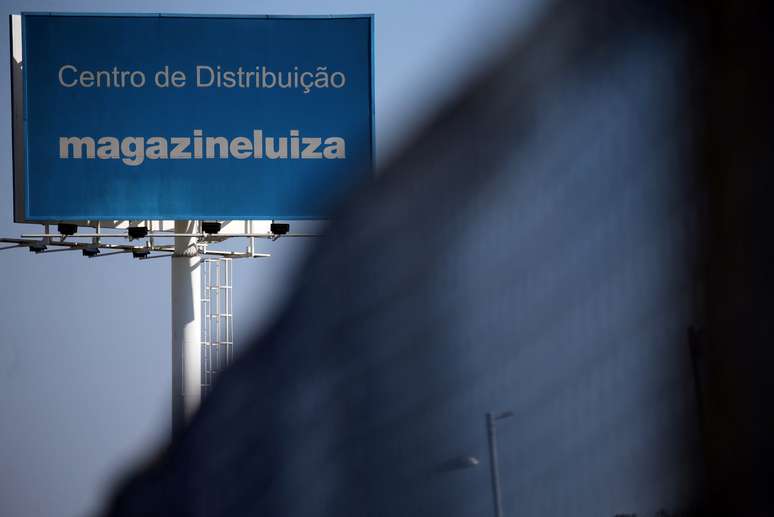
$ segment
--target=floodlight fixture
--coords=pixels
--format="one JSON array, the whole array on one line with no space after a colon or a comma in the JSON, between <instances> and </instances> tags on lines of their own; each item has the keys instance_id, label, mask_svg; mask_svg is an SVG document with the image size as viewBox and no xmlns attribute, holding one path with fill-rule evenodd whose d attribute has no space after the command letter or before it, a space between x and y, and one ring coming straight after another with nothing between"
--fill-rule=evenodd
<instances>
[{"instance_id":1,"label":"floodlight fixture","mask_svg":"<svg viewBox=\"0 0 774 517\"><path fill-rule=\"evenodd\" d=\"M136 227L128 227L128 233L130 240L138 239L142 239L146 237L148 233L148 227L143 227L138 226Z\"/></svg>"},{"instance_id":2,"label":"floodlight fixture","mask_svg":"<svg viewBox=\"0 0 774 517\"><path fill-rule=\"evenodd\" d=\"M277 235L284 235L289 232L290 226L288 223L276 223L272 222L270 226L270 230L272 234Z\"/></svg>"},{"instance_id":3,"label":"floodlight fixture","mask_svg":"<svg viewBox=\"0 0 774 517\"><path fill-rule=\"evenodd\" d=\"M150 249L146 248L133 248L132 253L133 257L139 259L143 259L147 258L150 254Z\"/></svg>"},{"instance_id":4,"label":"floodlight fixture","mask_svg":"<svg viewBox=\"0 0 774 517\"><path fill-rule=\"evenodd\" d=\"M219 233L222 227L221 223L216 221L202 221L202 229L204 233L211 234L215 234Z\"/></svg>"},{"instance_id":5,"label":"floodlight fixture","mask_svg":"<svg viewBox=\"0 0 774 517\"><path fill-rule=\"evenodd\" d=\"M90 246L82 249L82 252L83 256L91 258L97 256L100 252L99 248L95 246Z\"/></svg>"},{"instance_id":6,"label":"floodlight fixture","mask_svg":"<svg viewBox=\"0 0 774 517\"><path fill-rule=\"evenodd\" d=\"M47 246L43 243L34 243L29 245L29 251L37 254L42 253L47 249Z\"/></svg>"},{"instance_id":7,"label":"floodlight fixture","mask_svg":"<svg viewBox=\"0 0 774 517\"><path fill-rule=\"evenodd\" d=\"M73 235L77 232L78 228L77 224L67 223L60 223L56 226L58 231L61 235L68 236Z\"/></svg>"}]
</instances>

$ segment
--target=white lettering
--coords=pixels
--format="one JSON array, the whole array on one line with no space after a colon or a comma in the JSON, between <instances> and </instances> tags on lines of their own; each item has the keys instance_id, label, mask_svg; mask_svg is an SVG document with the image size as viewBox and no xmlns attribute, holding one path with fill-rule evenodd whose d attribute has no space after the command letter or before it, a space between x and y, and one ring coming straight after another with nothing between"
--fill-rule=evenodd
<instances>
[{"instance_id":1,"label":"white lettering","mask_svg":"<svg viewBox=\"0 0 774 517\"><path fill-rule=\"evenodd\" d=\"M336 136L324 138L302 136L300 130L292 128L286 136L265 136L261 129L253 129L252 139L244 136L229 138L222 136L205 136L202 129L192 129L193 137L174 137L152 136L147 138L140 136L129 136L121 138L112 136L90 137L59 137L59 159L81 159L120 160L125 165L135 167L142 165L146 159L153 160L178 159L225 159L234 158L240 160L251 158L258 159L266 158L271 160L280 159L346 159L346 142L344 138Z\"/></svg>"},{"instance_id":2,"label":"white lettering","mask_svg":"<svg viewBox=\"0 0 774 517\"><path fill-rule=\"evenodd\" d=\"M207 87L211 86L214 81L214 72L212 68L208 66L200 65L196 65L196 86L200 88ZM206 71L209 73L209 81L205 83L201 78L201 72Z\"/></svg>"},{"instance_id":3,"label":"white lettering","mask_svg":"<svg viewBox=\"0 0 774 517\"><path fill-rule=\"evenodd\" d=\"M59 69L59 73L58 75L60 84L68 89L77 85L77 80L70 82L66 83L64 79L63 74L65 70L72 70L73 74L77 72L77 68L72 65L64 65Z\"/></svg>"}]
</instances>

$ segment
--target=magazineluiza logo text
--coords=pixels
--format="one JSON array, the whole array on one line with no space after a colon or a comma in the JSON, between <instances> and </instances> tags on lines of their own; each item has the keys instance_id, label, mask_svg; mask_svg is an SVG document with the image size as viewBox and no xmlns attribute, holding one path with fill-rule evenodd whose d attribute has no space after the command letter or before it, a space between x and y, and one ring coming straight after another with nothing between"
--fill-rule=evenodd
<instances>
[{"instance_id":1,"label":"magazineluiza logo text","mask_svg":"<svg viewBox=\"0 0 774 517\"><path fill-rule=\"evenodd\" d=\"M254 159L346 159L346 143L344 138L336 136L326 137L303 137L297 129L291 129L288 136L272 137L264 137L262 129L253 129L252 138L240 136L231 139L221 136L204 136L202 129L193 129L193 136L153 137L129 136L121 139L111 136L94 137L84 136L63 136L59 138L59 158L64 160L75 159L119 160L127 166L140 166L145 160Z\"/></svg>"}]
</instances>

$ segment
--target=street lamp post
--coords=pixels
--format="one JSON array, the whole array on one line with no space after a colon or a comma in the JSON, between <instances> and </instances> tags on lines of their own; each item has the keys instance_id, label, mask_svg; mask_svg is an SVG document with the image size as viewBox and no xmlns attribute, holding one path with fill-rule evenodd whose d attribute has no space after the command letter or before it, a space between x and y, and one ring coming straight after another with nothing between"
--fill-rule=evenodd
<instances>
[{"instance_id":1,"label":"street lamp post","mask_svg":"<svg viewBox=\"0 0 774 517\"><path fill-rule=\"evenodd\" d=\"M496 421L514 416L511 410L497 414L491 413L486 413L486 418L490 458L490 465L494 504L495 517L504 517L502 507L500 485L498 462L496 434Z\"/></svg>"}]
</instances>

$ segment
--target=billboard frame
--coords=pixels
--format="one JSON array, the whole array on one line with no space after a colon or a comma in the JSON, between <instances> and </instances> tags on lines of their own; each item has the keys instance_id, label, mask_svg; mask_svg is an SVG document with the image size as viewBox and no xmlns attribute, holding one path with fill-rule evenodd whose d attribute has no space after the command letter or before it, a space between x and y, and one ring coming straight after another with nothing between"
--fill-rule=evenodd
<instances>
[{"instance_id":1,"label":"billboard frame","mask_svg":"<svg viewBox=\"0 0 774 517\"><path fill-rule=\"evenodd\" d=\"M27 76L24 61L26 42L25 20L27 16L95 17L178 18L245 19L367 19L369 24L369 74L370 86L369 91L370 141L370 174L372 178L376 175L375 162L375 17L373 13L292 15L288 14L215 14L193 13L152 13L23 11L17 14L9 14L9 62L11 82L10 87L11 92L13 199L14 222L21 224L55 224L63 222L86 226L118 227L130 225L132 221L168 221L169 217L153 219L125 219L105 218L83 219L27 219L28 198L27 179L27 156L29 149L27 142ZM212 214L196 219L219 220L235 220ZM295 220L314 220L320 218L314 217L294 217Z\"/></svg>"}]
</instances>

